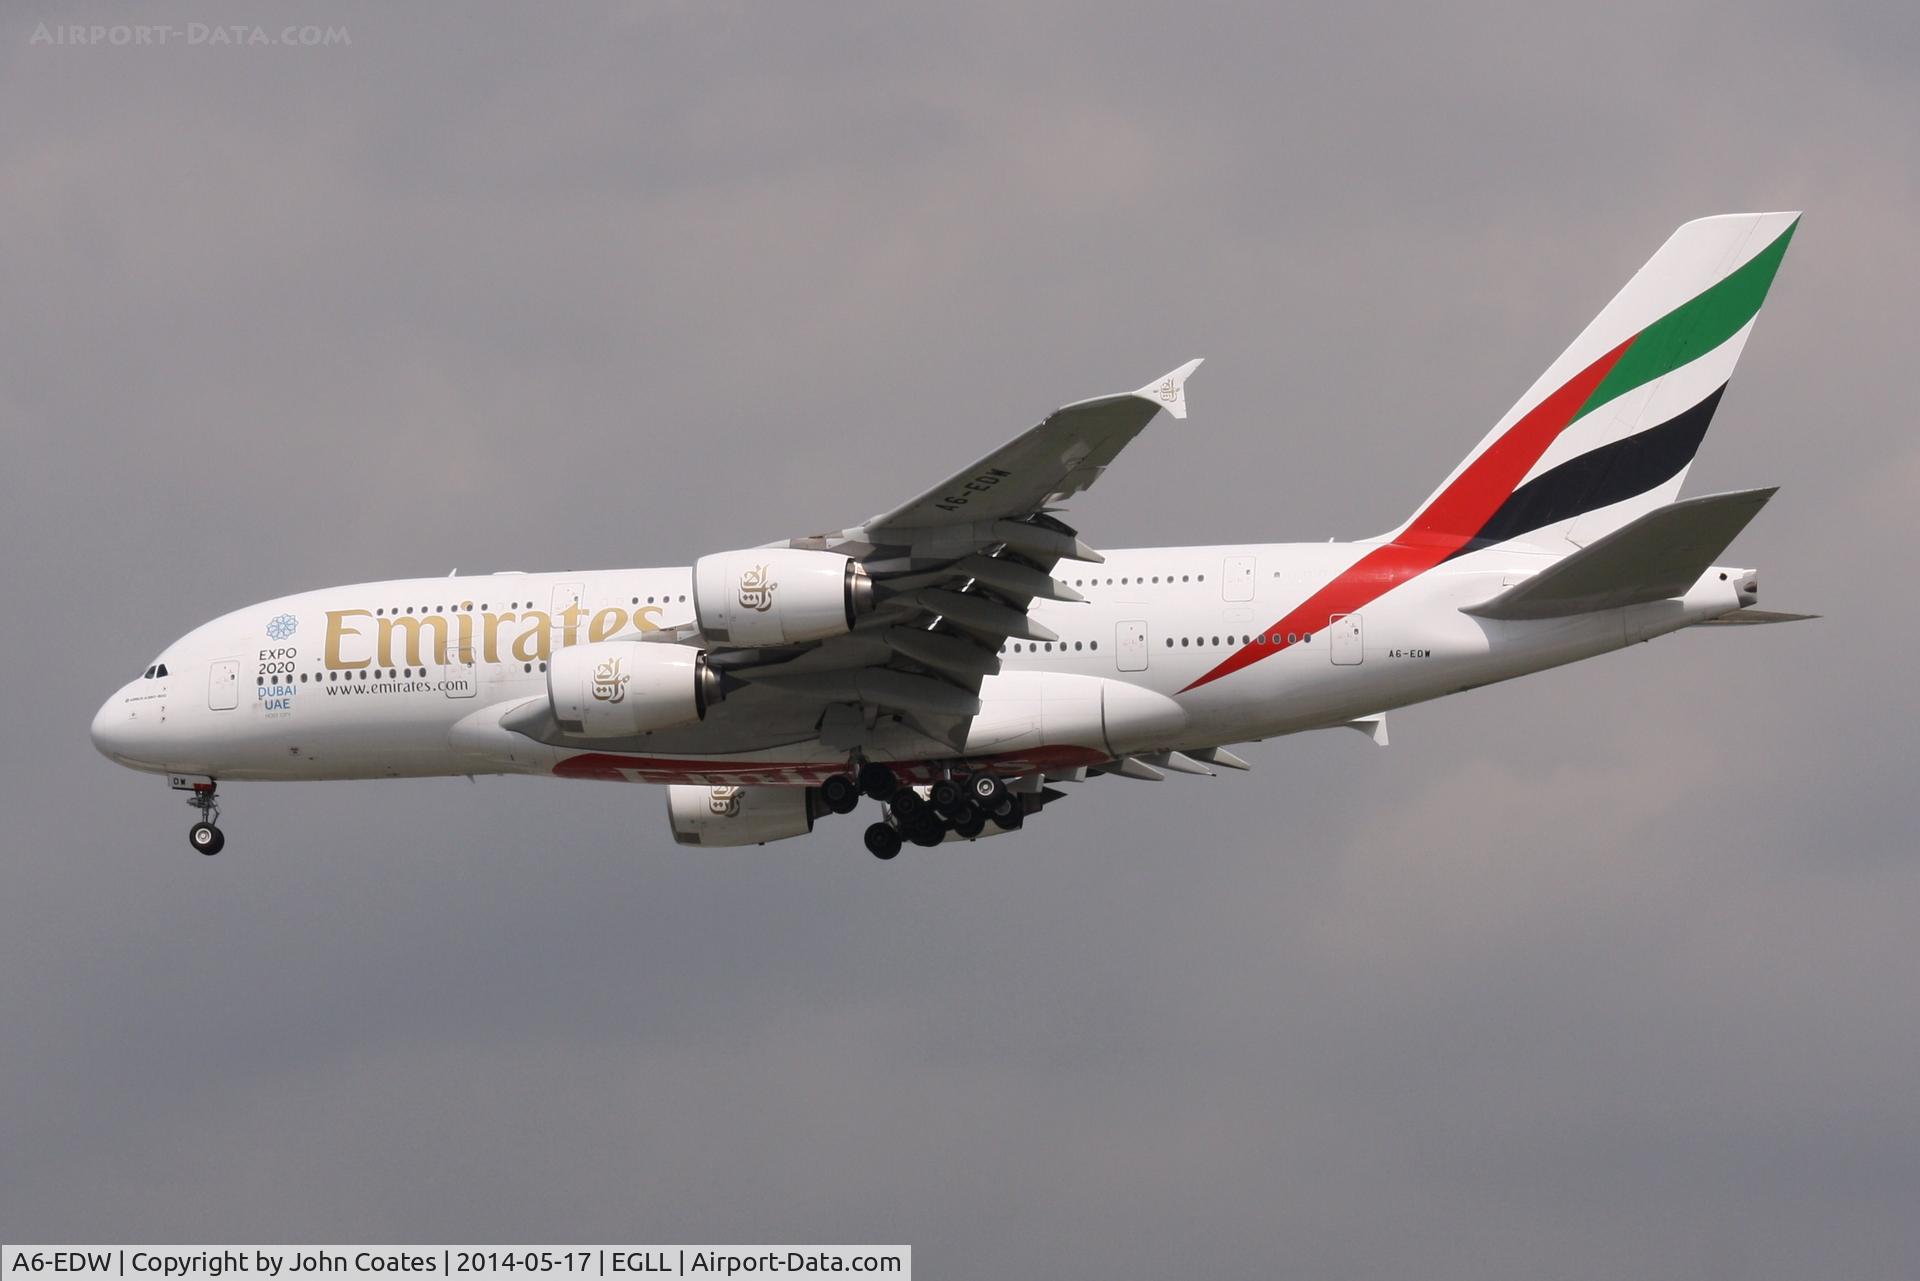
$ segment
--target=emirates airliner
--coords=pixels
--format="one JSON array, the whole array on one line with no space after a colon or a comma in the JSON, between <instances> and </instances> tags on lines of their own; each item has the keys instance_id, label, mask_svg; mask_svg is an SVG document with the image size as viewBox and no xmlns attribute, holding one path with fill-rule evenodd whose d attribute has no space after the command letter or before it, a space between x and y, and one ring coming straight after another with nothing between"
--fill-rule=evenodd
<instances>
[{"instance_id":1,"label":"emirates airliner","mask_svg":"<svg viewBox=\"0 0 1920 1281\"><path fill-rule=\"evenodd\" d=\"M1076 402L915 498L846 528L703 556L692 566L382 581L288 595L224 614L171 643L101 707L90 730L98 750L123 766L165 775L198 812L190 844L216 854L222 784L516 773L665 785L674 839L699 846L756 844L804 835L822 818L873 803L863 842L875 857L1020 829L1095 777L1146 781L1248 768L1233 746L1302 731L1350 725L1386 743L1385 711L1595 656L1690 627L1805 618L1759 610L1756 571L1715 562L1775 491L1771 487L1681 499L1681 487L1797 225L1796 213L1718 216L1683 224L1400 527L1364 541L1095 550L1062 513L1161 411L1184 421L1193 360L1136 391Z\"/></svg>"}]
</instances>

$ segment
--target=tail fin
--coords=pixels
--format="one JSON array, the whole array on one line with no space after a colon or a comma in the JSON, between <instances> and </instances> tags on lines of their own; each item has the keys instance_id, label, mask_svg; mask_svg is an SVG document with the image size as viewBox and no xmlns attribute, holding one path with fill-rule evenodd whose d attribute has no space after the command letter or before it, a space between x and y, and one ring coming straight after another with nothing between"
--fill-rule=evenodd
<instances>
[{"instance_id":1,"label":"tail fin","mask_svg":"<svg viewBox=\"0 0 1920 1281\"><path fill-rule=\"evenodd\" d=\"M1568 543L1586 544L1675 499L1799 220L1796 212L1714 216L1682 225L1390 540L1398 543L1451 547L1451 556L1514 539L1564 552Z\"/></svg>"}]
</instances>

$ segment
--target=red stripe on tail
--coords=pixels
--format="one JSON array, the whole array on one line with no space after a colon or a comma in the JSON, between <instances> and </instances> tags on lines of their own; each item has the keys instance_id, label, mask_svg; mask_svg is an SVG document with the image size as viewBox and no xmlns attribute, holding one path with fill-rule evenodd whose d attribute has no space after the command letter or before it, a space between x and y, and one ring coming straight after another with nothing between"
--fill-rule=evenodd
<instances>
[{"instance_id":1,"label":"red stripe on tail","mask_svg":"<svg viewBox=\"0 0 1920 1281\"><path fill-rule=\"evenodd\" d=\"M1355 612L1391 589L1441 563L1472 539L1543 455L1634 341L1631 336L1545 398L1477 457L1419 513L1395 541L1375 548L1268 628L1259 642L1245 645L1183 689L1183 693L1222 678L1292 645L1287 636L1312 635L1326 626L1333 615Z\"/></svg>"}]
</instances>

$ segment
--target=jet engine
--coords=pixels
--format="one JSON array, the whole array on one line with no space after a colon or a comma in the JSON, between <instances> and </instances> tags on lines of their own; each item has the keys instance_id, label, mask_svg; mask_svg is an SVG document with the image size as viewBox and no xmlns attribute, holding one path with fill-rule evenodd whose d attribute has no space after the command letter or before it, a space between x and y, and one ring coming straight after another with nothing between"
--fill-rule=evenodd
<instances>
[{"instance_id":1,"label":"jet engine","mask_svg":"<svg viewBox=\"0 0 1920 1281\"><path fill-rule=\"evenodd\" d=\"M548 691L552 715L566 733L589 738L617 738L694 723L703 718L709 705L722 699L721 682L701 651L675 644L613 641L584 644L558 649L548 662Z\"/></svg>"},{"instance_id":2,"label":"jet engine","mask_svg":"<svg viewBox=\"0 0 1920 1281\"><path fill-rule=\"evenodd\" d=\"M732 846L759 844L804 835L812 829L815 817L827 811L816 789L803 787L670 785L667 790L669 814L675 842L685 845Z\"/></svg>"},{"instance_id":3,"label":"jet engine","mask_svg":"<svg viewBox=\"0 0 1920 1281\"><path fill-rule=\"evenodd\" d=\"M762 548L713 554L698 559L694 569L694 603L700 630L708 638L733 647L772 646L824 639L849 632L858 617L874 608L873 584L861 566L847 556L836 553L786 548Z\"/></svg>"}]
</instances>

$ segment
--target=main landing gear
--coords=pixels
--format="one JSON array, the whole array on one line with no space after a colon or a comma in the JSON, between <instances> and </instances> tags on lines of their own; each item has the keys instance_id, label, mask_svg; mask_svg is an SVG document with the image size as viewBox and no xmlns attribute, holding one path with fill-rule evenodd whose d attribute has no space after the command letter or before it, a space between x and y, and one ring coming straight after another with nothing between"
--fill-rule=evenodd
<instances>
[{"instance_id":1,"label":"main landing gear","mask_svg":"<svg viewBox=\"0 0 1920 1281\"><path fill-rule=\"evenodd\" d=\"M969 840L980 837L989 822L1003 830L1012 831L1023 825L1025 815L1021 798L1009 792L1003 780L988 772L936 780L923 796L917 789L904 785L889 767L875 762L863 762L852 775L835 775L821 784L818 792L827 809L839 814L852 811L863 794L883 804L888 815L864 829L863 840L867 850L880 860L892 860L907 843L929 848L944 843L950 834Z\"/></svg>"},{"instance_id":2,"label":"main landing gear","mask_svg":"<svg viewBox=\"0 0 1920 1281\"><path fill-rule=\"evenodd\" d=\"M199 812L202 819L190 828L190 845L202 855L211 856L218 854L224 846L224 835L216 824L220 812L217 800L217 783L194 783L188 798L189 804Z\"/></svg>"}]
</instances>

